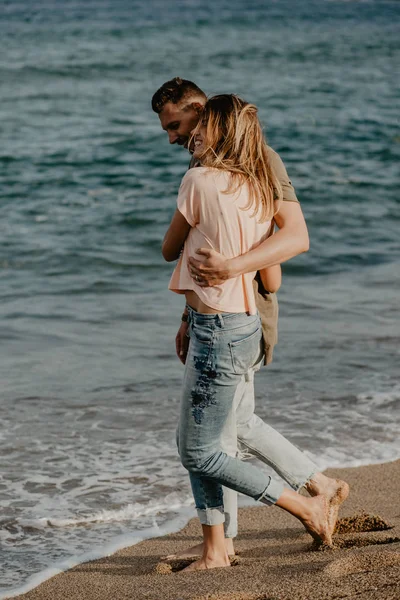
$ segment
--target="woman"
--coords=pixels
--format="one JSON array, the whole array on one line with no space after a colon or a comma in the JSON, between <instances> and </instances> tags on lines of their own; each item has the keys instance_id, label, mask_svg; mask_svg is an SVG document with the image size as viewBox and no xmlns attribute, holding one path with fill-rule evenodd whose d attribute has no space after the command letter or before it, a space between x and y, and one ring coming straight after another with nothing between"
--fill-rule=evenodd
<instances>
[{"instance_id":1,"label":"woman","mask_svg":"<svg viewBox=\"0 0 400 600\"><path fill-rule=\"evenodd\" d=\"M282 198L282 190L268 163L266 143L258 120L256 107L233 95L222 95L211 98L206 104L202 119L194 131L195 156L202 165L187 172L182 181L177 201L178 207L163 242L163 256L169 262L181 256L170 282L170 290L185 294L190 328L190 345L185 367L179 431L179 450L182 462L189 472L196 505L203 530L204 546L202 558L189 566L188 570L229 566L224 539L223 524L224 518L222 485L232 488L266 504L275 504L297 517L318 542L331 544L331 529L329 525L327 500L322 496L307 498L283 487L257 468L225 454L220 448L221 433L231 410L235 392L242 376L262 359L261 327L255 304L252 282L255 273L249 273L209 288L200 287L190 278L186 261L200 247L210 247L229 257L240 255L259 245L269 235L272 218L279 209ZM277 288L280 283L280 265L259 272L266 289Z\"/></svg>"}]
</instances>

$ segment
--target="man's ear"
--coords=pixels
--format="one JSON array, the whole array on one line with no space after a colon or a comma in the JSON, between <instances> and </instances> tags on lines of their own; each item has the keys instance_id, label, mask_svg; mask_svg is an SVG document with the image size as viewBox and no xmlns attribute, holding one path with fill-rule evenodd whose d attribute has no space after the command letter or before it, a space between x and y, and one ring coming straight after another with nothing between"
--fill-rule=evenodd
<instances>
[{"instance_id":1,"label":"man's ear","mask_svg":"<svg viewBox=\"0 0 400 600\"><path fill-rule=\"evenodd\" d=\"M204 106L202 103L195 101L190 104L190 107L199 115L203 112L204 108Z\"/></svg>"}]
</instances>

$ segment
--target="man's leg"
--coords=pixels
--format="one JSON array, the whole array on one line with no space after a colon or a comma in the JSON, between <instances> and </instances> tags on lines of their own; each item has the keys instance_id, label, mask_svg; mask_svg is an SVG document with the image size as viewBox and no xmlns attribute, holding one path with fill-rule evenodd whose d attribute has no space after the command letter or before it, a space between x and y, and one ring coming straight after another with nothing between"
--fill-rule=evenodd
<instances>
[{"instance_id":1,"label":"man's leg","mask_svg":"<svg viewBox=\"0 0 400 600\"><path fill-rule=\"evenodd\" d=\"M222 433L220 442L221 450L229 456L238 457L237 421L236 407L242 405L244 398L248 393L248 384L247 380L243 375L238 385L235 394L232 408L226 421ZM232 539L237 536L238 530L238 520L237 511L238 501L237 492L227 487L223 487L223 493L225 520L224 525L225 539Z\"/></svg>"},{"instance_id":2,"label":"man's leg","mask_svg":"<svg viewBox=\"0 0 400 600\"><path fill-rule=\"evenodd\" d=\"M296 491L305 485L318 471L318 467L301 451L284 437L255 414L254 370L250 370L245 377L246 382L240 402L236 408L237 434L238 441L243 448L245 455L256 457L269 466Z\"/></svg>"},{"instance_id":3,"label":"man's leg","mask_svg":"<svg viewBox=\"0 0 400 600\"><path fill-rule=\"evenodd\" d=\"M241 456L254 456L270 466L297 492L304 486L311 496L324 495L330 504L330 519L332 534L337 518L340 504L348 497L349 487L345 482L329 478L320 473L317 466L302 452L284 437L255 414L254 375L257 367L248 372L245 377L245 384L240 397L236 406L237 436L239 445L244 451Z\"/></svg>"}]
</instances>

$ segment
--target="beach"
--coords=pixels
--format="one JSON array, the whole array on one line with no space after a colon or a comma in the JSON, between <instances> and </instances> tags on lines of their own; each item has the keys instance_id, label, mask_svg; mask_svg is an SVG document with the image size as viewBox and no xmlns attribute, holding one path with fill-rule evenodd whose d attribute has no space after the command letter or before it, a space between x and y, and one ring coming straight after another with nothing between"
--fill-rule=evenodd
<instances>
[{"instance_id":1,"label":"beach","mask_svg":"<svg viewBox=\"0 0 400 600\"><path fill-rule=\"evenodd\" d=\"M336 598L396 600L400 597L400 509L399 502L400 460L390 463L343 469L327 470L326 474L345 479L351 485L351 493L341 510L339 523L346 532L334 534L334 549L313 550L310 537L296 520L276 507L254 507L240 509L239 520L240 531L236 543L237 557L232 559L232 567L192 573L174 571L188 563L176 561L169 564L159 559L166 554L184 549L201 541L199 524L193 519L179 532L146 541L118 552L109 557L79 565L67 572L57 575L26 594L16 597L22 600L100 600L116 599L149 600L310 600L326 600Z\"/></svg>"},{"instance_id":2,"label":"beach","mask_svg":"<svg viewBox=\"0 0 400 600\"><path fill-rule=\"evenodd\" d=\"M0 151L0 336L0 599L27 592L61 598L78 597L171 597L259 590L273 597L302 567L306 577L346 551L323 555L306 552L308 540L295 521L273 509L247 509L241 496L240 564L229 570L198 576L155 572L160 555L199 539L195 523L176 534L195 514L189 478L179 459L175 439L184 370L174 350L183 307L183 298L167 290L173 267L163 259L160 246L175 209L178 190L191 158L185 148L170 144L151 105L152 95L164 82L177 76L194 81L208 94L235 93L256 105L270 146L282 157L305 216L311 243L309 251L282 264L283 282L279 294L279 339L272 364L256 373L256 414L304 452L321 470L383 464L399 459L400 401L399 363L400 341L399 300L400 147L398 70L400 2L393 0L282 0L278 2L226 0L180 1L167 4L145 0L57 0L0 2L0 34L4 44L0 59L2 144ZM362 507L393 520L386 494L375 501L376 488L362 484L370 468L348 472L361 480L361 502L357 502L357 485L343 512L348 515ZM354 548L348 552L393 552L396 544ZM337 581L326 577L324 590L337 586ZM273 477L272 469L258 461L258 466ZM76 567L65 576L48 578ZM102 562L75 567L99 558Z\"/></svg>"}]
</instances>

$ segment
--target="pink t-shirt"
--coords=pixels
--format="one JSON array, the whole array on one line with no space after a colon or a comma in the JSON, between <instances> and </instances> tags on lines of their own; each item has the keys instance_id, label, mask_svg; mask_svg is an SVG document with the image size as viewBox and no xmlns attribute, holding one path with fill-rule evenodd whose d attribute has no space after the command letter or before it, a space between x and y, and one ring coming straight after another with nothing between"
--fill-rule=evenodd
<instances>
[{"instance_id":1,"label":"pink t-shirt","mask_svg":"<svg viewBox=\"0 0 400 600\"><path fill-rule=\"evenodd\" d=\"M248 312L253 315L257 313L252 282L256 271L227 280L223 284L207 288L199 287L189 274L187 263L189 256L200 258L194 251L199 248L212 248L229 258L241 255L256 247L268 237L271 221L258 223L257 215L253 216L254 207L244 211L249 199L249 192L247 184L243 185L233 194L224 193L228 187L231 175L228 171L205 167L198 167L189 170L183 177L177 200L177 207L191 227L179 260L170 280L169 289L177 293L183 293L187 290L193 290L206 305L221 312Z\"/></svg>"}]
</instances>

